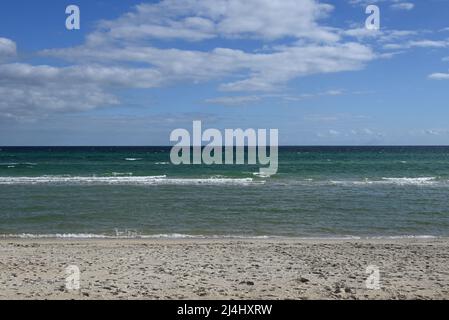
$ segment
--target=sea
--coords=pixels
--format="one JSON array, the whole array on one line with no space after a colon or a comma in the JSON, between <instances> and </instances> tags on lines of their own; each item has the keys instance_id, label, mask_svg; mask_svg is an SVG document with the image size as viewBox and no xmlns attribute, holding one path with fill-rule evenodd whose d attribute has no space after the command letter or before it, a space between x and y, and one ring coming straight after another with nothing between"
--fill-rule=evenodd
<instances>
[{"instance_id":1,"label":"sea","mask_svg":"<svg viewBox=\"0 0 449 320\"><path fill-rule=\"evenodd\" d=\"M170 147L0 147L0 237L7 238L229 238L242 239L287 238L424 238L449 236L449 147L279 147L279 173L270 177L258 175L260 165L173 165L170 161Z\"/></svg>"}]
</instances>

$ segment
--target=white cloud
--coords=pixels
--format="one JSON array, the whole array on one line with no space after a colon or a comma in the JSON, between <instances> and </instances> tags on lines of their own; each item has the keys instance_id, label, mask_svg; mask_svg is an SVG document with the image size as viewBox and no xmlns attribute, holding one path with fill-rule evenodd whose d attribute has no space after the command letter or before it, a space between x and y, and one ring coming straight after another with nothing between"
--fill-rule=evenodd
<instances>
[{"instance_id":1,"label":"white cloud","mask_svg":"<svg viewBox=\"0 0 449 320\"><path fill-rule=\"evenodd\" d=\"M429 74L429 79L436 80L449 80L449 73L434 73L430 75Z\"/></svg>"},{"instance_id":2,"label":"white cloud","mask_svg":"<svg viewBox=\"0 0 449 320\"><path fill-rule=\"evenodd\" d=\"M249 78L229 83L223 84L220 88L225 91L260 91L273 90L295 78L301 77L314 74L322 74L358 70L362 69L365 63L375 58L374 54L368 47L355 43L344 43L346 44L324 45L312 45L300 47L290 47L286 48L282 51L268 54L250 54L246 56L244 66L252 71Z\"/></svg>"},{"instance_id":3,"label":"white cloud","mask_svg":"<svg viewBox=\"0 0 449 320\"><path fill-rule=\"evenodd\" d=\"M0 62L4 61L5 60L16 56L17 52L16 51L16 44L12 40L5 38L1 38L0 36Z\"/></svg>"},{"instance_id":4,"label":"white cloud","mask_svg":"<svg viewBox=\"0 0 449 320\"><path fill-rule=\"evenodd\" d=\"M225 38L256 38L272 40L290 36L335 41L337 36L316 22L325 17L333 10L333 6L326 4L321 4L314 0L284 0L280 1L266 0L209 0L205 1L191 0L178 1L174 0L164 0L155 4L140 4L131 12L116 20L103 22L100 31L91 35L90 39L95 42L102 41L104 35L109 39L149 39L154 38L165 39L181 39L196 41L220 37Z\"/></svg>"},{"instance_id":5,"label":"white cloud","mask_svg":"<svg viewBox=\"0 0 449 320\"><path fill-rule=\"evenodd\" d=\"M209 52L173 49L160 49L146 46L138 47L114 48L103 49L84 47L43 52L46 54L72 60L100 62L105 61L116 63L136 62L145 63L152 67L159 78L160 83L168 83L185 80L200 82L238 75L247 79L222 84L220 88L225 91L266 91L275 90L295 78L315 74L359 70L369 61L374 59L375 55L369 47L356 43L351 42L342 44L338 43L325 45L314 44L284 47L280 50L267 53L255 53L234 49L218 48Z\"/></svg>"},{"instance_id":6,"label":"white cloud","mask_svg":"<svg viewBox=\"0 0 449 320\"><path fill-rule=\"evenodd\" d=\"M78 62L89 60L97 62L111 61L117 63L138 62L147 64L158 70L164 81L168 83L182 80L205 81L231 76L238 76L244 79L222 84L220 88L226 91L261 91L274 90L295 78L313 74L357 70L361 69L365 63L376 57L368 46L350 42L342 43L337 41L340 35L332 29L320 27L318 20L327 16L332 9L329 5L321 4L314 0L286 0L279 1L265 0L238 1L234 0L197 1L192 0L184 1L165 0L157 4L146 4L137 6L135 11L127 14L116 20L103 22L100 29L89 36L86 44L80 47L58 50L47 50L42 53ZM212 38L258 38L268 40L293 37L294 41L288 46L273 49L266 53L249 52L236 48L216 48L209 51L199 51L180 49L160 49L145 41L154 38L166 38L171 31L177 37L189 40L202 40ZM180 22L184 31L178 32ZM299 44L298 39L308 40ZM98 42L104 43L99 50ZM184 32L190 32L187 37Z\"/></svg>"},{"instance_id":7,"label":"white cloud","mask_svg":"<svg viewBox=\"0 0 449 320\"><path fill-rule=\"evenodd\" d=\"M369 128L365 128L357 130L355 129L354 129L350 131L350 135L356 136L373 137L380 138L385 136L385 134L381 132L375 131Z\"/></svg>"},{"instance_id":8,"label":"white cloud","mask_svg":"<svg viewBox=\"0 0 449 320\"><path fill-rule=\"evenodd\" d=\"M84 111L103 106L119 104L119 100L107 91L111 89L124 87L147 88L157 86L157 75L154 70L139 69L130 69L114 67L88 66L75 66L60 68L49 66L32 66L28 64L13 63L0 65L0 97L0 114L4 116L21 118L25 117L42 116L53 113L64 112Z\"/></svg>"},{"instance_id":9,"label":"white cloud","mask_svg":"<svg viewBox=\"0 0 449 320\"><path fill-rule=\"evenodd\" d=\"M238 96L226 96L208 99L207 98L204 102L208 104L214 104L228 106L242 106L256 103L264 100L271 99L281 99L288 102L293 102L302 101L306 99L323 97L330 96L338 96L346 94L345 90L335 89L330 90L313 93L305 93L294 95L282 93L271 93L254 95Z\"/></svg>"},{"instance_id":10,"label":"white cloud","mask_svg":"<svg viewBox=\"0 0 449 320\"><path fill-rule=\"evenodd\" d=\"M408 11L413 10L415 6L414 3L401 0L348 0L348 1L351 5L360 6L366 6L374 4L389 4L390 8L394 9L395 10L404 10Z\"/></svg>"},{"instance_id":11,"label":"white cloud","mask_svg":"<svg viewBox=\"0 0 449 320\"><path fill-rule=\"evenodd\" d=\"M324 132L321 132L317 133L317 136L320 138L333 138L339 136L340 136L340 132L336 130L332 129L330 129Z\"/></svg>"},{"instance_id":12,"label":"white cloud","mask_svg":"<svg viewBox=\"0 0 449 320\"><path fill-rule=\"evenodd\" d=\"M237 106L246 105L261 101L263 97L257 96L229 96L227 97L220 97L208 99L205 100L205 103L210 104L222 105L227 106Z\"/></svg>"},{"instance_id":13,"label":"white cloud","mask_svg":"<svg viewBox=\"0 0 449 320\"><path fill-rule=\"evenodd\" d=\"M348 0L348 3L355 6L366 6L379 3L382 2L389 1L391 0Z\"/></svg>"},{"instance_id":14,"label":"white cloud","mask_svg":"<svg viewBox=\"0 0 449 320\"><path fill-rule=\"evenodd\" d=\"M324 95L335 96L342 95L344 92L341 90L328 90L330 91L326 91L324 94Z\"/></svg>"},{"instance_id":15,"label":"white cloud","mask_svg":"<svg viewBox=\"0 0 449 320\"><path fill-rule=\"evenodd\" d=\"M390 30L386 29L376 30L370 30L364 27L354 28L345 30L341 30L340 33L343 36L353 37L359 40L370 39L375 39L380 42L388 42L401 40L406 39L419 34L419 32L415 30Z\"/></svg>"},{"instance_id":16,"label":"white cloud","mask_svg":"<svg viewBox=\"0 0 449 320\"><path fill-rule=\"evenodd\" d=\"M39 108L45 111L69 112L120 103L116 96L117 89L136 88L154 88L173 85L180 82L197 83L212 81L220 81L219 89L223 91L266 92L282 89L293 79L311 75L360 70L370 61L377 58L370 46L349 41L343 41L338 29L320 26L320 20L326 18L334 7L311 0L249 0L245 1L229 0L200 1L196 0L178 1L165 0L158 3L137 5L134 10L114 20L102 21L94 32L88 35L85 43L77 47L44 50L39 54L68 61L73 64L67 67L37 66L26 64L0 64L0 81L3 95L8 96L8 102L1 103L0 110L3 114L40 114ZM191 49L197 43L192 41L206 41L210 39L220 39L223 47L199 50ZM260 46L249 51L239 44L240 40L259 39ZM268 50L261 50L272 40L282 40L283 46L268 46ZM156 47L156 39L166 41L162 48ZM234 47L224 47L231 42ZM11 48L10 43L2 46ZM31 99L21 96L28 94Z\"/></svg>"},{"instance_id":17,"label":"white cloud","mask_svg":"<svg viewBox=\"0 0 449 320\"><path fill-rule=\"evenodd\" d=\"M432 48L436 49L445 48L449 47L449 40L431 40L426 39L422 40L414 40L403 43L387 44L383 47L386 49L400 49L421 48Z\"/></svg>"},{"instance_id":18,"label":"white cloud","mask_svg":"<svg viewBox=\"0 0 449 320\"><path fill-rule=\"evenodd\" d=\"M428 135L432 135L436 136L440 135L440 132L436 130L430 129L426 129L428 130L425 130L422 132Z\"/></svg>"},{"instance_id":19,"label":"white cloud","mask_svg":"<svg viewBox=\"0 0 449 320\"><path fill-rule=\"evenodd\" d=\"M316 122L320 122L324 123L329 122L334 122L344 126L347 126L348 123L358 123L366 120L370 117L368 117L364 115L361 115L341 113L339 114L311 114L304 117L304 120L309 121Z\"/></svg>"},{"instance_id":20,"label":"white cloud","mask_svg":"<svg viewBox=\"0 0 449 320\"><path fill-rule=\"evenodd\" d=\"M79 84L87 83L98 84L114 87L115 86L121 87L122 86L140 88L150 88L159 85L158 78L158 72L152 69L137 69L88 65L84 65L65 67L54 67L46 65L33 66L28 64L18 63L0 65L0 84L5 85L23 84L44 86L45 84L60 83L69 86L74 83Z\"/></svg>"},{"instance_id":21,"label":"white cloud","mask_svg":"<svg viewBox=\"0 0 449 320\"><path fill-rule=\"evenodd\" d=\"M337 96L344 95L346 92L344 90L336 89L327 90L327 91L312 93L304 93L297 95L283 95L282 98L287 101L301 101L305 99L315 98L333 96Z\"/></svg>"},{"instance_id":22,"label":"white cloud","mask_svg":"<svg viewBox=\"0 0 449 320\"><path fill-rule=\"evenodd\" d=\"M398 10L402 10L409 11L414 9L415 5L413 3L407 2L397 2L399 3L395 3L390 6L393 9Z\"/></svg>"}]
</instances>

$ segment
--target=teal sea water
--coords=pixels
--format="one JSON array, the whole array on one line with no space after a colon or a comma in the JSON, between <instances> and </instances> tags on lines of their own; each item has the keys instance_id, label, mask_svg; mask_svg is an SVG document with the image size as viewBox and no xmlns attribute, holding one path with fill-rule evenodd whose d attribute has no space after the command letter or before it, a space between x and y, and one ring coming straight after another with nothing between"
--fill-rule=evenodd
<instances>
[{"instance_id":1,"label":"teal sea water","mask_svg":"<svg viewBox=\"0 0 449 320\"><path fill-rule=\"evenodd\" d=\"M269 178L258 176L259 166L239 165L225 166L185 165L175 166L170 163L170 147L11 148L3 146L0 151L0 236L5 237L260 237L402 237L449 236L449 147L282 147L279 152L279 173Z\"/></svg>"}]
</instances>

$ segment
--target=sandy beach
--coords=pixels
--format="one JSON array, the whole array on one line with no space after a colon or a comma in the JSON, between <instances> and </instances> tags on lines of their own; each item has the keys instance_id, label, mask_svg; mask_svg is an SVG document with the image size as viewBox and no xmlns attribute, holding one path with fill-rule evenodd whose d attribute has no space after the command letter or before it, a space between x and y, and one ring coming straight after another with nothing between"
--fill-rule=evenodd
<instances>
[{"instance_id":1,"label":"sandy beach","mask_svg":"<svg viewBox=\"0 0 449 320\"><path fill-rule=\"evenodd\" d=\"M29 240L5 239L0 241L0 299L449 299L449 239L346 240L178 240ZM80 290L66 290L66 267L75 264L80 270ZM371 265L380 269L379 290L367 289L366 282L369 275L366 268Z\"/></svg>"}]
</instances>

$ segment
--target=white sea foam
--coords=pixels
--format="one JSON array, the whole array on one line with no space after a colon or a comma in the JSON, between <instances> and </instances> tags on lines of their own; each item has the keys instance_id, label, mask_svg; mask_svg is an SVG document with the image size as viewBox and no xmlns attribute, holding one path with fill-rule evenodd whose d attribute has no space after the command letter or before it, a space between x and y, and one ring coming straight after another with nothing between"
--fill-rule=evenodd
<instances>
[{"instance_id":1,"label":"white sea foam","mask_svg":"<svg viewBox=\"0 0 449 320\"><path fill-rule=\"evenodd\" d=\"M376 240L377 239L381 240L386 239L388 240L389 239L393 240L398 239L435 239L439 238L437 236L427 235L400 235L398 236L378 236L366 237L366 239L372 239Z\"/></svg>"},{"instance_id":2,"label":"white sea foam","mask_svg":"<svg viewBox=\"0 0 449 320\"><path fill-rule=\"evenodd\" d=\"M430 235L398 235L394 236L388 235L383 236L331 236L325 237L327 236L315 237L293 237L293 239L314 240L392 240L411 239L415 239L419 240L420 239L424 240L429 239L437 239L442 237Z\"/></svg>"},{"instance_id":3,"label":"white sea foam","mask_svg":"<svg viewBox=\"0 0 449 320\"><path fill-rule=\"evenodd\" d=\"M428 185L435 185L439 183L441 184L444 181L440 181L435 177L431 177L409 178L406 177L402 178L387 178L385 177L380 180L373 180L369 179L361 180L350 180L330 181L331 184L340 185L400 185L398 186L415 185L419 186Z\"/></svg>"},{"instance_id":4,"label":"white sea foam","mask_svg":"<svg viewBox=\"0 0 449 320\"><path fill-rule=\"evenodd\" d=\"M37 234L23 233L21 234L5 234L0 236L1 238L22 239L55 239L53 238L62 239L100 239L117 238L99 234L78 233L50 234Z\"/></svg>"},{"instance_id":5,"label":"white sea foam","mask_svg":"<svg viewBox=\"0 0 449 320\"><path fill-rule=\"evenodd\" d=\"M125 158L126 161L138 161L142 160L142 158Z\"/></svg>"},{"instance_id":6,"label":"white sea foam","mask_svg":"<svg viewBox=\"0 0 449 320\"><path fill-rule=\"evenodd\" d=\"M25 166L36 166L39 164L35 163L26 162L24 163L18 163L15 162L11 163L0 163L0 166L20 166L18 165Z\"/></svg>"},{"instance_id":7,"label":"white sea foam","mask_svg":"<svg viewBox=\"0 0 449 320\"><path fill-rule=\"evenodd\" d=\"M252 173L253 175L258 177L265 178L270 178L271 176L271 175L263 173L257 172Z\"/></svg>"},{"instance_id":8,"label":"white sea foam","mask_svg":"<svg viewBox=\"0 0 449 320\"><path fill-rule=\"evenodd\" d=\"M112 176L116 176L114 177L121 176L131 176L134 174L131 172L123 172L125 173L119 172L112 172Z\"/></svg>"},{"instance_id":9,"label":"white sea foam","mask_svg":"<svg viewBox=\"0 0 449 320\"><path fill-rule=\"evenodd\" d=\"M437 178L435 177L422 177L420 178L382 178L383 181L390 183L402 185L416 185L429 184L433 184L435 183Z\"/></svg>"},{"instance_id":10,"label":"white sea foam","mask_svg":"<svg viewBox=\"0 0 449 320\"><path fill-rule=\"evenodd\" d=\"M159 176L124 176L102 177L92 176L94 177L86 177L78 176L74 177L70 176L51 176L29 177L0 177L0 185L29 185L52 184L75 185L240 185L263 184L265 181L255 181L251 178L234 179L232 178L206 178L202 179L188 178L168 178L164 175Z\"/></svg>"},{"instance_id":11,"label":"white sea foam","mask_svg":"<svg viewBox=\"0 0 449 320\"><path fill-rule=\"evenodd\" d=\"M255 236L233 235L193 235L176 233L145 235L134 234L118 235L111 235L87 233L67 233L45 234L37 234L23 233L21 234L6 234L0 235L0 238L21 239L92 239L261 239L280 238L275 236Z\"/></svg>"},{"instance_id":12,"label":"white sea foam","mask_svg":"<svg viewBox=\"0 0 449 320\"><path fill-rule=\"evenodd\" d=\"M413 239L419 240L438 239L442 237L430 235L408 235L386 236L316 236L318 237L311 236L305 237L265 235L254 236L252 235L198 235L174 233L161 234L143 235L136 234L114 235L87 233L66 233L44 234L38 234L22 233L20 234L1 234L0 238L9 239L231 239L251 239L255 240L274 239L311 240L327 240L331 241L336 240L390 240Z\"/></svg>"}]
</instances>

